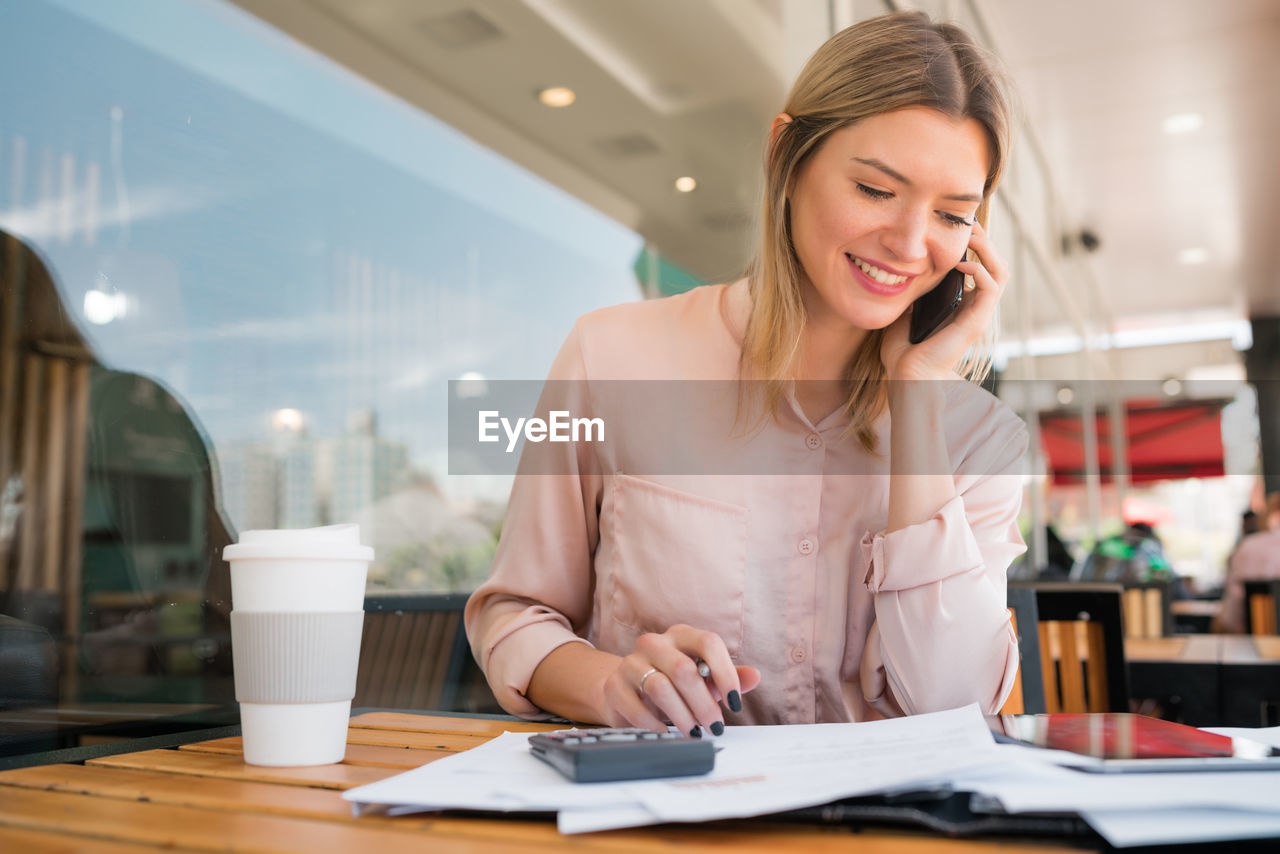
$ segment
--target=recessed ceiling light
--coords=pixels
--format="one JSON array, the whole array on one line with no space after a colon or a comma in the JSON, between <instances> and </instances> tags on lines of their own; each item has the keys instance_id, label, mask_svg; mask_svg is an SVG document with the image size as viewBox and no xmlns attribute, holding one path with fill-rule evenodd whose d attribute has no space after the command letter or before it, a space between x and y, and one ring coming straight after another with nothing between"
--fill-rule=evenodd
<instances>
[{"instance_id":1,"label":"recessed ceiling light","mask_svg":"<svg viewBox=\"0 0 1280 854\"><path fill-rule=\"evenodd\" d=\"M544 88L538 92L538 99L545 105L551 107L565 107L571 105L576 99L576 95L574 91L566 87L561 86Z\"/></svg>"},{"instance_id":2,"label":"recessed ceiling light","mask_svg":"<svg viewBox=\"0 0 1280 854\"><path fill-rule=\"evenodd\" d=\"M1182 392L1182 383L1176 378L1171 377L1163 381L1161 388L1165 396L1174 397L1178 395Z\"/></svg>"},{"instance_id":3,"label":"recessed ceiling light","mask_svg":"<svg viewBox=\"0 0 1280 854\"><path fill-rule=\"evenodd\" d=\"M1172 115L1166 118L1162 125L1164 132L1168 134L1177 134L1188 133L1199 129L1203 124L1203 118L1201 114L1195 113L1182 113Z\"/></svg>"},{"instance_id":4,"label":"recessed ceiling light","mask_svg":"<svg viewBox=\"0 0 1280 854\"><path fill-rule=\"evenodd\" d=\"M688 176L683 176L676 179L675 184L675 188L682 193L687 193L692 191L696 188L697 184L696 180L692 177Z\"/></svg>"},{"instance_id":5,"label":"recessed ceiling light","mask_svg":"<svg viewBox=\"0 0 1280 854\"><path fill-rule=\"evenodd\" d=\"M1181 250L1178 254L1177 259L1180 264L1187 265L1196 265L1205 263L1208 259L1208 251L1202 247L1194 247Z\"/></svg>"},{"instance_id":6,"label":"recessed ceiling light","mask_svg":"<svg viewBox=\"0 0 1280 854\"><path fill-rule=\"evenodd\" d=\"M1064 405L1068 405L1074 401L1075 395L1073 390L1067 386L1063 386L1058 389L1056 395L1059 404Z\"/></svg>"},{"instance_id":7,"label":"recessed ceiling light","mask_svg":"<svg viewBox=\"0 0 1280 854\"><path fill-rule=\"evenodd\" d=\"M304 425L304 419L302 414L299 410L291 408L281 408L272 414L271 421L273 429L279 432L301 432Z\"/></svg>"}]
</instances>

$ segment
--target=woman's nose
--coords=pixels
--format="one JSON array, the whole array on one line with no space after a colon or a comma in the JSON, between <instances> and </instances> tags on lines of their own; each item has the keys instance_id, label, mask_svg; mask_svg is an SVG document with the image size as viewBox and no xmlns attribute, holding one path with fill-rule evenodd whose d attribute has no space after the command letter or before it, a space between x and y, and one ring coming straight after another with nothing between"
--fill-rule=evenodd
<instances>
[{"instance_id":1,"label":"woman's nose","mask_svg":"<svg viewBox=\"0 0 1280 854\"><path fill-rule=\"evenodd\" d=\"M898 262L907 263L920 260L927 255L927 216L912 213L899 216L889 223L882 233L881 242L895 257Z\"/></svg>"}]
</instances>

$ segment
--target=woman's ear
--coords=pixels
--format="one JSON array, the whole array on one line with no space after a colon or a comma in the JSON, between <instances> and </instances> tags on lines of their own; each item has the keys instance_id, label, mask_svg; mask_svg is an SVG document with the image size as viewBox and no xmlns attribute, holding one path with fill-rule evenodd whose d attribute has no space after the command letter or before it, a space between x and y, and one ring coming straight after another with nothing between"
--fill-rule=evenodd
<instances>
[{"instance_id":1,"label":"woman's ear","mask_svg":"<svg viewBox=\"0 0 1280 854\"><path fill-rule=\"evenodd\" d=\"M770 144L774 144L782 128L793 121L792 117L788 113L782 112L777 115L773 120L771 125Z\"/></svg>"}]
</instances>

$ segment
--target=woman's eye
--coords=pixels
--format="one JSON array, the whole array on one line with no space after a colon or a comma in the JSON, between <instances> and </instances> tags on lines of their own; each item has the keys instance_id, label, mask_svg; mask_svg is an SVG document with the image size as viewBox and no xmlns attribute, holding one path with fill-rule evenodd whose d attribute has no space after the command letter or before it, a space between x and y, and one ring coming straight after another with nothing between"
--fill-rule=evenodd
<instances>
[{"instance_id":1,"label":"woman's eye","mask_svg":"<svg viewBox=\"0 0 1280 854\"><path fill-rule=\"evenodd\" d=\"M870 197L877 200L883 200L891 198L893 194L890 192L876 189L857 182L857 187L861 192Z\"/></svg>"},{"instance_id":2,"label":"woman's eye","mask_svg":"<svg viewBox=\"0 0 1280 854\"><path fill-rule=\"evenodd\" d=\"M972 227L973 221L945 212L939 212L944 221L953 226L958 227Z\"/></svg>"}]
</instances>

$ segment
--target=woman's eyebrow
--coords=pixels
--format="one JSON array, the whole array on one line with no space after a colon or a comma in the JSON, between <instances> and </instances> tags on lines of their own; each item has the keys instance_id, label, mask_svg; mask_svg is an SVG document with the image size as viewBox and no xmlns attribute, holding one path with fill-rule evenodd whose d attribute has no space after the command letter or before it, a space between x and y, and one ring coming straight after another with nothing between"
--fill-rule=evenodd
<instances>
[{"instance_id":1,"label":"woman's eyebrow","mask_svg":"<svg viewBox=\"0 0 1280 854\"><path fill-rule=\"evenodd\" d=\"M854 156L849 159L876 169L907 186L912 186L912 182L906 177L880 160L872 158L863 158ZM981 203L982 199L981 194L957 194L944 196L945 200Z\"/></svg>"}]
</instances>

